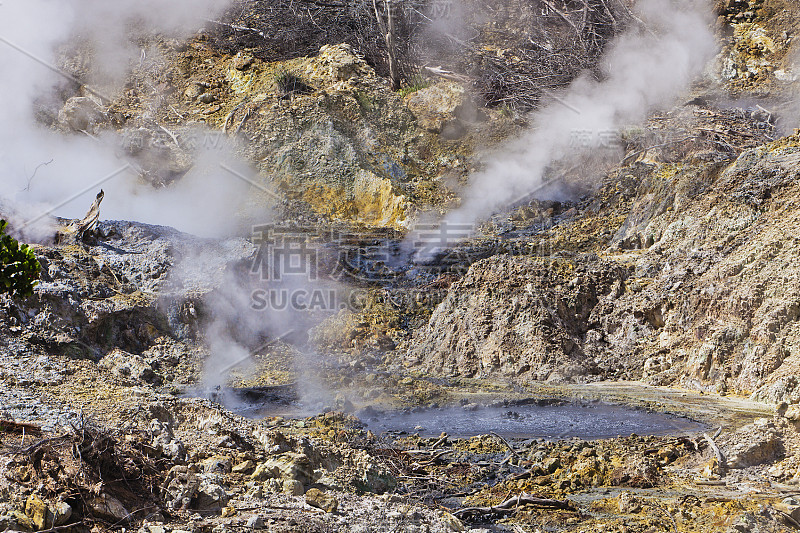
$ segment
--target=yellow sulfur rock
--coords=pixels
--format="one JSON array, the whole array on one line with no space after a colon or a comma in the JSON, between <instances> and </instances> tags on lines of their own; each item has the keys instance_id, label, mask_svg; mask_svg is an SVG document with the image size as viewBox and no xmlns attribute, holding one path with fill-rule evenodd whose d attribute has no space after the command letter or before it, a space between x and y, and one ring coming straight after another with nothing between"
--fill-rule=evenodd
<instances>
[{"instance_id":1,"label":"yellow sulfur rock","mask_svg":"<svg viewBox=\"0 0 800 533\"><path fill-rule=\"evenodd\" d=\"M32 494L26 501L25 509L25 513L31 520L37 530L42 530L48 528L50 523L52 522L51 515L46 503L37 496Z\"/></svg>"}]
</instances>

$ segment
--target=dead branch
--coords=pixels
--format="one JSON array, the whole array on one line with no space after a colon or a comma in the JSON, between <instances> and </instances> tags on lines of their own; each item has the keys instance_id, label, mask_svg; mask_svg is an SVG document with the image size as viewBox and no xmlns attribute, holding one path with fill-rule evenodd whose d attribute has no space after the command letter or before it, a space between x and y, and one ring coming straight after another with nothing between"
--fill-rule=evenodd
<instances>
[{"instance_id":1,"label":"dead branch","mask_svg":"<svg viewBox=\"0 0 800 533\"><path fill-rule=\"evenodd\" d=\"M536 2L525 2L510 7L521 22L503 34L506 45L501 53L487 41L494 30L487 32L485 26L491 5L465 5L458 30L448 30L429 2L418 0L358 0L351 2L336 0L275 0L271 2L243 0L241 9L233 10L224 18L209 21L209 33L214 45L231 54L248 47L260 59L272 61L315 55L323 44L347 43L383 76L406 81L414 80L421 71L463 83L470 83L487 106L507 106L515 111L527 112L539 106L543 95L564 88L580 73L595 67L607 44L633 20L630 11L607 0L572 0L570 9L562 8L562 2L551 0L547 16L541 16ZM438 72L426 71L424 65L442 65Z\"/></svg>"},{"instance_id":2,"label":"dead branch","mask_svg":"<svg viewBox=\"0 0 800 533\"><path fill-rule=\"evenodd\" d=\"M170 104L168 104L169 109L178 116L181 120L185 120L185 117L179 112Z\"/></svg>"},{"instance_id":3,"label":"dead branch","mask_svg":"<svg viewBox=\"0 0 800 533\"><path fill-rule=\"evenodd\" d=\"M548 0L542 0L543 3L548 6L551 10L557 14L571 26L575 31L582 43L583 41L583 36L582 32L568 16L563 12L556 7Z\"/></svg>"},{"instance_id":4,"label":"dead branch","mask_svg":"<svg viewBox=\"0 0 800 533\"><path fill-rule=\"evenodd\" d=\"M510 451L512 454L520 459L524 459L507 440L500 435L494 432L490 432L492 435L500 439Z\"/></svg>"},{"instance_id":5,"label":"dead branch","mask_svg":"<svg viewBox=\"0 0 800 533\"><path fill-rule=\"evenodd\" d=\"M51 158L49 161L41 163L35 168L33 173L28 180L27 185L23 191L29 191L30 189L31 183L32 181L35 177L39 169L43 166L47 166L55 160Z\"/></svg>"},{"instance_id":6,"label":"dead branch","mask_svg":"<svg viewBox=\"0 0 800 533\"><path fill-rule=\"evenodd\" d=\"M406 455L426 455L435 454L443 450L432 449L416 449L412 450L402 450L399 454Z\"/></svg>"},{"instance_id":7,"label":"dead branch","mask_svg":"<svg viewBox=\"0 0 800 533\"><path fill-rule=\"evenodd\" d=\"M75 523L57 526L51 528L39 531L38 533L52 533L52 532L68 530L84 524L83 520Z\"/></svg>"},{"instance_id":8,"label":"dead branch","mask_svg":"<svg viewBox=\"0 0 800 533\"><path fill-rule=\"evenodd\" d=\"M677 532L678 528L677 524L673 516L669 512L669 511L660 505L654 503L648 502L646 505L652 508L656 509L662 513L667 516L671 523L673 531Z\"/></svg>"},{"instance_id":9,"label":"dead branch","mask_svg":"<svg viewBox=\"0 0 800 533\"><path fill-rule=\"evenodd\" d=\"M788 514L778 509L774 509L781 517L786 523L788 525L796 529L800 529L800 523L793 518Z\"/></svg>"},{"instance_id":10,"label":"dead branch","mask_svg":"<svg viewBox=\"0 0 800 533\"><path fill-rule=\"evenodd\" d=\"M703 436L706 441L709 445L713 451L717 460L719 467L721 476L725 476L727 468L727 464L726 459L724 455L714 441L714 439L706 433L704 433ZM720 433L718 431L717 435Z\"/></svg>"},{"instance_id":11,"label":"dead branch","mask_svg":"<svg viewBox=\"0 0 800 533\"><path fill-rule=\"evenodd\" d=\"M620 166L625 166L632 159L636 158L640 155L644 154L651 150L685 142L692 140L696 138L696 136L689 136L678 140L670 141L656 145L649 146L631 153L625 156L620 163Z\"/></svg>"},{"instance_id":12,"label":"dead branch","mask_svg":"<svg viewBox=\"0 0 800 533\"><path fill-rule=\"evenodd\" d=\"M227 23L219 21L213 20L208 19L207 22L218 25L227 27L234 30L239 31L245 31L254 33L260 36L265 39L269 39L264 33L259 30L255 28L239 25Z\"/></svg>"},{"instance_id":13,"label":"dead branch","mask_svg":"<svg viewBox=\"0 0 800 533\"><path fill-rule=\"evenodd\" d=\"M253 110L249 109L245 112L245 114L241 121L237 127L234 132L234 135L237 135L241 130L245 123L251 115L252 111Z\"/></svg>"},{"instance_id":14,"label":"dead branch","mask_svg":"<svg viewBox=\"0 0 800 533\"><path fill-rule=\"evenodd\" d=\"M102 189L97 195L85 217L79 221L74 225L77 238L81 239L86 232L91 231L96 227L99 220L99 208L104 196L104 192Z\"/></svg>"},{"instance_id":15,"label":"dead branch","mask_svg":"<svg viewBox=\"0 0 800 533\"><path fill-rule=\"evenodd\" d=\"M469 82L470 77L455 73L451 71L445 70L440 67L432 67L426 66L422 68L428 72L439 77L453 81L464 83Z\"/></svg>"},{"instance_id":16,"label":"dead branch","mask_svg":"<svg viewBox=\"0 0 800 533\"><path fill-rule=\"evenodd\" d=\"M41 440L25 448L18 450L12 451L12 454L17 455L25 455L31 453L40 447L57 441L64 440L68 440L70 437L70 435L64 435L57 437L53 437Z\"/></svg>"},{"instance_id":17,"label":"dead branch","mask_svg":"<svg viewBox=\"0 0 800 533\"><path fill-rule=\"evenodd\" d=\"M574 510L573 504L567 500L559 500L539 497L525 493L522 493L517 496L509 498L500 504L490 507L470 507L461 509L452 513L457 517L473 515L505 515L515 513L520 507L531 506L541 508L568 510Z\"/></svg>"},{"instance_id":18,"label":"dead branch","mask_svg":"<svg viewBox=\"0 0 800 533\"><path fill-rule=\"evenodd\" d=\"M165 127L163 125L159 125L159 128L169 135L177 147L180 148L180 144L175 134Z\"/></svg>"},{"instance_id":19,"label":"dead branch","mask_svg":"<svg viewBox=\"0 0 800 533\"><path fill-rule=\"evenodd\" d=\"M435 449L442 445L447 441L448 437L447 433L442 433L440 437L430 448Z\"/></svg>"},{"instance_id":20,"label":"dead branch","mask_svg":"<svg viewBox=\"0 0 800 533\"><path fill-rule=\"evenodd\" d=\"M421 462L413 463L420 467L428 466L434 463L441 457L451 452L451 450L443 450L431 456L428 460Z\"/></svg>"},{"instance_id":21,"label":"dead branch","mask_svg":"<svg viewBox=\"0 0 800 533\"><path fill-rule=\"evenodd\" d=\"M387 57L389 69L389 75L392 85L392 90L398 90L400 87L400 78L397 66L395 39L396 28L395 27L395 20L391 0L382 0L384 4L386 16L386 20L384 23L383 16L379 13L378 0L373 0L373 5L376 18L381 32L385 40Z\"/></svg>"},{"instance_id":22,"label":"dead branch","mask_svg":"<svg viewBox=\"0 0 800 533\"><path fill-rule=\"evenodd\" d=\"M232 109L225 118L223 123L223 127L222 132L227 135L229 126L233 124L233 121L237 112L245 105L245 102L242 102Z\"/></svg>"}]
</instances>

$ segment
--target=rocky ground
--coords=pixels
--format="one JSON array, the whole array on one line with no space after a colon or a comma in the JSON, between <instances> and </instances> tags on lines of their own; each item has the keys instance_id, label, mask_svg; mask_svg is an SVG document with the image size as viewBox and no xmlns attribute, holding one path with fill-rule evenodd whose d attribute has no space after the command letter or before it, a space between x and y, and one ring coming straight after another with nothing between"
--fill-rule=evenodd
<instances>
[{"instance_id":1,"label":"rocky ground","mask_svg":"<svg viewBox=\"0 0 800 533\"><path fill-rule=\"evenodd\" d=\"M711 70L679 104L619 133L623 155L602 167L591 188L580 178L562 177L576 197L561 202L526 199L491 217L474 236L428 264L413 264L403 252L402 237L423 210L443 211L457 202L458 185L483 162L483 150L524 129L526 119L502 107L485 107L464 83L434 78L396 92L349 44L329 43L312 56L271 61L253 49L222 48L209 30L181 42L152 36L124 91L108 103L79 90L40 104L39 120L67 135L121 136L121 151L153 186L168 186L189 171L199 151L220 140L256 166L260 181L238 216L244 228L254 213L269 212L314 242L325 274L336 270L342 257L353 258L343 276L319 287L359 304L280 316L251 309L261 248L256 238L202 239L172 229L133 222L102 221L92 234L78 240L66 230L70 221L53 221L53 237L33 246L43 271L32 298L0 297L0 529L29 532L135 530L145 533L241 531L706 531L751 532L800 529L799 285L795 263L800 136L793 134L797 5L779 0L725 0L716 5L721 52ZM614 403L691 417L708 427L699 433L578 440L448 435L421 437L418 429L375 435L364 422L384 412L457 405L468 411L490 405L513 408L530 400ZM64 51L64 66L80 80L85 63L81 50ZM217 359L220 343L245 355L246 364ZM377 245L392 252L378 259L362 253ZM269 402L271 413L252 407Z\"/></svg>"}]
</instances>

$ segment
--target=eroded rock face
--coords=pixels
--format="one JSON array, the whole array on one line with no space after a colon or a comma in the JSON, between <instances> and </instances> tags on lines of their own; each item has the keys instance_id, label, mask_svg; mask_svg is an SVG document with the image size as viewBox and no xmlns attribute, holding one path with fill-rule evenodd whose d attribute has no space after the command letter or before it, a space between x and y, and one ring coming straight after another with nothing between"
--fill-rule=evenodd
<instances>
[{"instance_id":1,"label":"eroded rock face","mask_svg":"<svg viewBox=\"0 0 800 533\"><path fill-rule=\"evenodd\" d=\"M496 111L479 111L463 86L448 81L412 93L407 100L384 78L380 78L354 47L336 42L321 47L318 54L269 63L244 52L222 57L213 55L204 42L193 42L185 48L164 51L172 66L161 74L169 85L179 81L173 93L158 95L140 92L115 104L114 110L122 110L124 149L147 171L147 178L161 186L180 179L192 165L193 148L217 150L225 145L251 161L258 171L255 179L282 199L254 191L249 199L254 213L277 205L286 217L405 229L416 210L440 204L448 198L450 184L468 173L476 145L494 144L517 128L510 118ZM168 134L134 117L147 113L157 113L160 123L170 123ZM208 126L198 137L197 117Z\"/></svg>"},{"instance_id":2,"label":"eroded rock face","mask_svg":"<svg viewBox=\"0 0 800 533\"><path fill-rule=\"evenodd\" d=\"M653 200L641 221L626 231L640 243L654 242L637 260L633 278L648 281L645 288L627 293L607 317L610 322L632 313L640 322L649 321L657 335L644 336L635 354L648 355L648 377L658 383L680 382L685 385L751 393L771 402L794 398L798 361L789 347L797 336L798 299L795 237L800 220L790 201L798 193L793 177L800 162L800 154L793 142L745 151L732 165L718 172L676 175L663 199L668 203L662 212ZM692 190L692 194L677 194L675 189Z\"/></svg>"},{"instance_id":3,"label":"eroded rock face","mask_svg":"<svg viewBox=\"0 0 800 533\"><path fill-rule=\"evenodd\" d=\"M785 452L780 432L771 421L762 418L754 423L741 428L728 438L728 444L726 448L728 466L732 468L744 468L773 462Z\"/></svg>"},{"instance_id":4,"label":"eroded rock face","mask_svg":"<svg viewBox=\"0 0 800 533\"><path fill-rule=\"evenodd\" d=\"M474 264L463 279L452 285L447 297L433 314L428 325L414 337L410 358L412 364L420 364L434 373L474 377L501 376L519 379L558 380L579 379L593 373L596 366L582 347L587 334L598 317L593 314L596 306L606 297L613 297L628 274L624 267L599 260L595 257L565 257L553 261L532 257L496 256Z\"/></svg>"},{"instance_id":5,"label":"eroded rock face","mask_svg":"<svg viewBox=\"0 0 800 533\"><path fill-rule=\"evenodd\" d=\"M42 266L42 275L33 297L23 300L3 299L0 317L6 324L3 333L21 336L32 342L59 348L64 351L97 359L107 356L104 365L123 378L156 383L160 379L152 366L154 362L173 359L181 354L180 341L194 342L198 329L199 313L194 307L206 294L223 285L228 267L253 255L254 247L242 238L223 241L196 238L170 228L127 222L101 222L96 240L82 245L36 245L36 252Z\"/></svg>"},{"instance_id":6,"label":"eroded rock face","mask_svg":"<svg viewBox=\"0 0 800 533\"><path fill-rule=\"evenodd\" d=\"M728 0L716 2L716 10L719 16L718 25L725 24L727 36L723 41L722 51L717 58L715 72L732 91L764 91L768 86L773 92L792 91L798 79L793 57L797 52L796 44L791 36L795 33L798 24L796 3L779 0Z\"/></svg>"},{"instance_id":7,"label":"eroded rock face","mask_svg":"<svg viewBox=\"0 0 800 533\"><path fill-rule=\"evenodd\" d=\"M270 181L270 187L275 187L290 200L302 200L316 213L332 220L345 220L370 226L404 228L412 212L410 194L414 188L409 170L430 172L434 167L416 153L427 141L422 139L413 114L404 106L403 102L347 44L323 46L318 56L290 62L281 67L305 88L272 100L276 66L256 65L244 73L235 69L227 74L236 98L245 101L257 95L262 100L256 113L244 124L243 131L252 131L255 142L247 148Z\"/></svg>"},{"instance_id":8,"label":"eroded rock face","mask_svg":"<svg viewBox=\"0 0 800 533\"><path fill-rule=\"evenodd\" d=\"M585 379L595 373L606 378L644 379L659 385L675 384L717 392L754 393L756 398L772 402L798 403L800 358L793 348L800 336L796 323L800 312L800 273L796 263L800 216L793 206L800 191L794 178L800 166L798 140L794 137L764 147L748 150L727 166L717 161L692 165L665 165L649 163L638 169L621 170L624 179L611 178L586 210L541 238L558 244L556 250L582 240L585 227L595 223L598 209L604 216L602 229L613 233L600 261L590 253L554 254L546 267L536 257L494 257L474 264L464 278L455 283L426 326L414 337L409 362L437 374L546 380ZM618 218L615 208L626 214Z\"/></svg>"}]
</instances>

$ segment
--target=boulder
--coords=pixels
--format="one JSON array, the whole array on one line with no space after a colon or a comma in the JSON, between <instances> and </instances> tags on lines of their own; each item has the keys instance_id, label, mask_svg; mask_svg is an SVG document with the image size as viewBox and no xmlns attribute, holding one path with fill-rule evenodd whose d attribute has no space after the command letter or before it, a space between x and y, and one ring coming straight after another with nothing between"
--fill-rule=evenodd
<instances>
[{"instance_id":1,"label":"boulder","mask_svg":"<svg viewBox=\"0 0 800 533\"><path fill-rule=\"evenodd\" d=\"M249 518L246 523L246 527L253 529L261 529L265 527L265 523L263 517L256 515Z\"/></svg>"},{"instance_id":2,"label":"boulder","mask_svg":"<svg viewBox=\"0 0 800 533\"><path fill-rule=\"evenodd\" d=\"M339 501L332 495L316 488L311 488L306 492L305 497L306 503L312 506L323 510L329 513L337 512Z\"/></svg>"},{"instance_id":3,"label":"boulder","mask_svg":"<svg viewBox=\"0 0 800 533\"><path fill-rule=\"evenodd\" d=\"M443 512L442 517L442 525L444 526L444 530L450 532L459 532L467 530L462 521L452 514L447 512Z\"/></svg>"},{"instance_id":4,"label":"boulder","mask_svg":"<svg viewBox=\"0 0 800 533\"><path fill-rule=\"evenodd\" d=\"M356 173L353 185L353 206L355 210L354 218L359 222L372 226L381 226L402 227L406 225L408 216L411 211L411 205L406 197L401 194L395 194L392 183L389 179L381 178L373 173L365 170L360 170Z\"/></svg>"},{"instance_id":5,"label":"boulder","mask_svg":"<svg viewBox=\"0 0 800 533\"><path fill-rule=\"evenodd\" d=\"M264 430L258 427L253 430L253 435L258 442L262 445L267 453L272 454L278 454L287 452L293 450L296 444L293 440L288 439L283 433L277 430Z\"/></svg>"},{"instance_id":6,"label":"boulder","mask_svg":"<svg viewBox=\"0 0 800 533\"><path fill-rule=\"evenodd\" d=\"M235 69L243 71L248 69L252 65L254 60L251 55L240 51L235 55L233 65Z\"/></svg>"},{"instance_id":7,"label":"boulder","mask_svg":"<svg viewBox=\"0 0 800 533\"><path fill-rule=\"evenodd\" d=\"M560 459L556 457L550 457L545 459L542 464L542 468L545 472L549 474L553 474L557 469L561 467Z\"/></svg>"},{"instance_id":8,"label":"boulder","mask_svg":"<svg viewBox=\"0 0 800 533\"><path fill-rule=\"evenodd\" d=\"M781 503L776 505L776 508L790 516L794 521L800 521L800 500L796 497L789 497L782 500Z\"/></svg>"},{"instance_id":9,"label":"boulder","mask_svg":"<svg viewBox=\"0 0 800 533\"><path fill-rule=\"evenodd\" d=\"M303 484L307 484L311 482L313 477L313 468L307 455L292 452L288 452L272 458L257 466L255 472L251 475L251 479L258 481L263 481L270 478L275 478L287 480L296 480Z\"/></svg>"},{"instance_id":10,"label":"boulder","mask_svg":"<svg viewBox=\"0 0 800 533\"><path fill-rule=\"evenodd\" d=\"M23 511L13 510L4 515L0 516L0 530L7 531L15 530L20 531L32 531L36 529L36 527L33 522Z\"/></svg>"},{"instance_id":11,"label":"boulder","mask_svg":"<svg viewBox=\"0 0 800 533\"><path fill-rule=\"evenodd\" d=\"M72 515L72 509L70 505L65 502L61 501L56 503L52 506L51 510L53 517L53 527L58 527L66 524Z\"/></svg>"},{"instance_id":12,"label":"boulder","mask_svg":"<svg viewBox=\"0 0 800 533\"><path fill-rule=\"evenodd\" d=\"M333 83L347 81L353 78L375 76L374 72L365 61L357 56L350 45L346 44L321 46L318 56L307 67L305 75L312 80L317 79L325 83Z\"/></svg>"},{"instance_id":13,"label":"boulder","mask_svg":"<svg viewBox=\"0 0 800 533\"><path fill-rule=\"evenodd\" d=\"M219 511L226 506L229 500L229 496L224 488L218 484L208 480L203 480L200 484L192 506L194 509L204 511Z\"/></svg>"},{"instance_id":14,"label":"boulder","mask_svg":"<svg viewBox=\"0 0 800 533\"><path fill-rule=\"evenodd\" d=\"M52 514L45 502L36 495L32 495L28 497L25 506L25 514L33 523L37 530L42 530L48 528L52 523Z\"/></svg>"},{"instance_id":15,"label":"boulder","mask_svg":"<svg viewBox=\"0 0 800 533\"><path fill-rule=\"evenodd\" d=\"M203 84L197 83L191 83L184 92L184 96L187 100L192 101L197 99L204 93L206 88Z\"/></svg>"},{"instance_id":16,"label":"boulder","mask_svg":"<svg viewBox=\"0 0 800 533\"><path fill-rule=\"evenodd\" d=\"M99 366L104 369L123 379L154 384L159 384L163 381L160 376L156 374L151 365L144 360L141 356L128 353L116 348L100 360Z\"/></svg>"},{"instance_id":17,"label":"boulder","mask_svg":"<svg viewBox=\"0 0 800 533\"><path fill-rule=\"evenodd\" d=\"M740 429L731 436L725 449L728 467L738 469L761 464L773 461L781 456L784 452L782 440L780 435L771 422L765 419L761 419Z\"/></svg>"},{"instance_id":18,"label":"boulder","mask_svg":"<svg viewBox=\"0 0 800 533\"><path fill-rule=\"evenodd\" d=\"M206 459L202 462L203 471L207 473L213 473L224 474L232 472L231 460L229 457L223 456L214 456Z\"/></svg>"},{"instance_id":19,"label":"boulder","mask_svg":"<svg viewBox=\"0 0 800 533\"><path fill-rule=\"evenodd\" d=\"M273 494L279 493L283 491L283 484L281 480L275 479L267 479L264 483L262 487L263 492Z\"/></svg>"},{"instance_id":20,"label":"boulder","mask_svg":"<svg viewBox=\"0 0 800 533\"><path fill-rule=\"evenodd\" d=\"M642 510L642 505L636 497L632 493L625 491L620 494L618 501L619 512L623 514L634 514Z\"/></svg>"},{"instance_id":21,"label":"boulder","mask_svg":"<svg viewBox=\"0 0 800 533\"><path fill-rule=\"evenodd\" d=\"M783 416L789 420L795 423L800 422L800 404L789 405Z\"/></svg>"},{"instance_id":22,"label":"boulder","mask_svg":"<svg viewBox=\"0 0 800 533\"><path fill-rule=\"evenodd\" d=\"M106 115L100 105L90 98L86 97L72 97L66 101L58 116L59 123L63 126L74 131L83 131L92 132L95 126L101 123L106 119Z\"/></svg>"},{"instance_id":23,"label":"boulder","mask_svg":"<svg viewBox=\"0 0 800 533\"><path fill-rule=\"evenodd\" d=\"M250 477L253 481L265 481L273 478L273 473L272 469L265 463L257 465Z\"/></svg>"},{"instance_id":24,"label":"boulder","mask_svg":"<svg viewBox=\"0 0 800 533\"><path fill-rule=\"evenodd\" d=\"M102 493L98 496L87 501L89 507L93 514L116 523L127 520L130 515L130 513L118 499L107 493Z\"/></svg>"},{"instance_id":25,"label":"boulder","mask_svg":"<svg viewBox=\"0 0 800 533\"><path fill-rule=\"evenodd\" d=\"M285 479L282 483L282 492L291 496L299 496L304 493L304 489L303 484L299 481L291 479Z\"/></svg>"},{"instance_id":26,"label":"boulder","mask_svg":"<svg viewBox=\"0 0 800 533\"><path fill-rule=\"evenodd\" d=\"M246 474L251 472L255 469L256 465L253 460L248 459L241 462L232 467L232 472L235 473Z\"/></svg>"},{"instance_id":27,"label":"boulder","mask_svg":"<svg viewBox=\"0 0 800 533\"><path fill-rule=\"evenodd\" d=\"M467 131L467 124L478 121L483 118L476 105L463 86L449 81L444 81L416 91L406 97L406 103L408 107L417 118L422 127L430 132L440 134L447 139L456 139L462 137Z\"/></svg>"}]
</instances>

